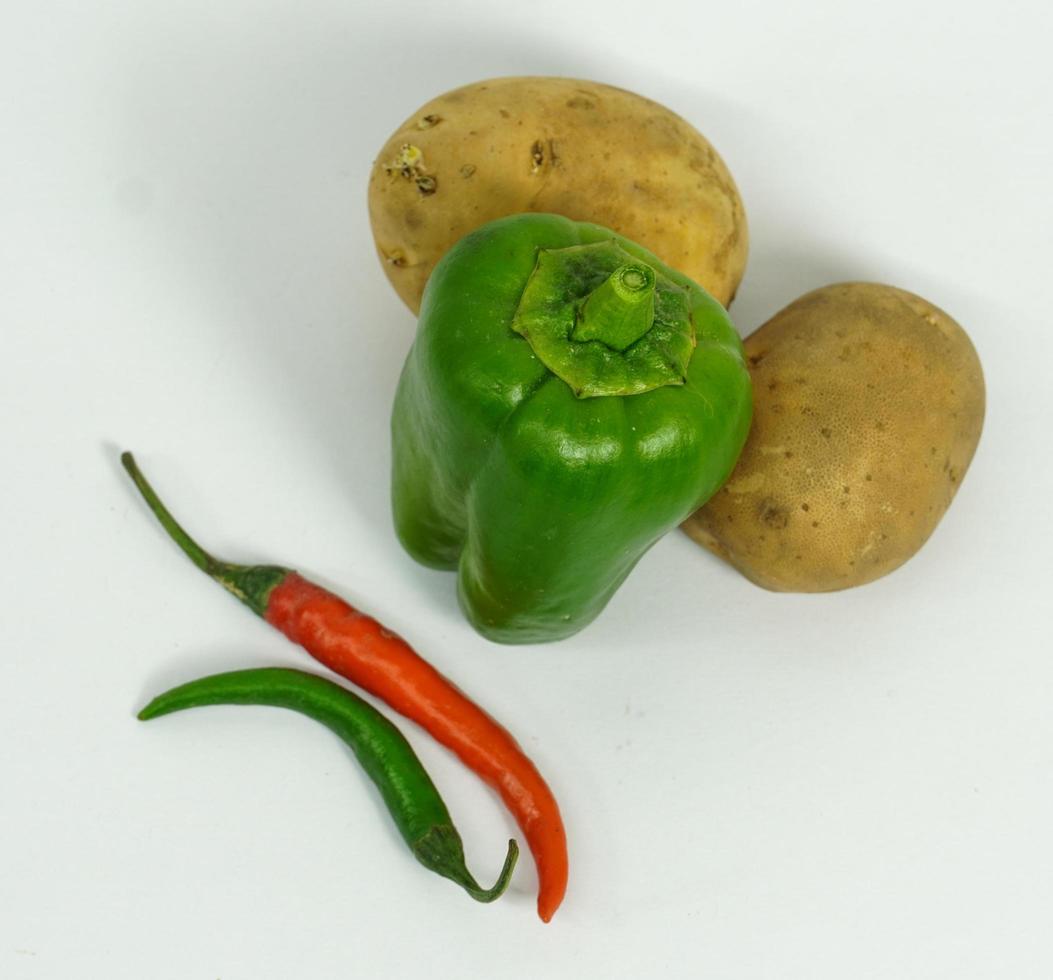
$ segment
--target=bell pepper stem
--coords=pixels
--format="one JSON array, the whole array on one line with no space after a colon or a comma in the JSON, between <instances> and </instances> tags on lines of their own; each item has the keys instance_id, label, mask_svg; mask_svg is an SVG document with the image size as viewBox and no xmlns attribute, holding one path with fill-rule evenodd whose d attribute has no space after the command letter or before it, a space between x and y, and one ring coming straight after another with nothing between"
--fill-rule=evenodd
<instances>
[{"instance_id":1,"label":"bell pepper stem","mask_svg":"<svg viewBox=\"0 0 1053 980\"><path fill-rule=\"evenodd\" d=\"M618 351L624 351L650 330L654 320L655 272L648 266L638 261L620 266L584 300L578 311L578 319L571 333L572 339L578 341L597 340Z\"/></svg>"}]
</instances>

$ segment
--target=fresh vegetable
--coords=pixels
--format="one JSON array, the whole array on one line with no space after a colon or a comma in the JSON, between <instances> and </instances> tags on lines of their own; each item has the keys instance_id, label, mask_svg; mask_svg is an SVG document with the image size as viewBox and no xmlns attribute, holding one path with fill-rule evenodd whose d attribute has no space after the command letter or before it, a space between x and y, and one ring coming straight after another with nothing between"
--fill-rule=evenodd
<instances>
[{"instance_id":1,"label":"fresh vegetable","mask_svg":"<svg viewBox=\"0 0 1053 980\"><path fill-rule=\"evenodd\" d=\"M728 476L749 430L751 390L738 336L722 307L691 280L661 263L652 253L607 229L553 215L527 214L494 221L463 238L438 264L426 290L416 339L400 378L393 413L393 507L398 537L416 559L435 568L458 569L460 601L471 623L485 636L501 642L548 641L571 635L595 618L644 552L710 496Z\"/></svg>"},{"instance_id":2,"label":"fresh vegetable","mask_svg":"<svg viewBox=\"0 0 1053 980\"><path fill-rule=\"evenodd\" d=\"M978 443L984 418L985 394L981 365L966 332L942 310L907 291L872 283L844 283L811 291L777 314L744 342L755 390L755 416L751 434L732 477L716 496L683 525L689 534L762 587L785 591L818 592L857 586L889 573L916 553L935 528L961 484Z\"/></svg>"},{"instance_id":3,"label":"fresh vegetable","mask_svg":"<svg viewBox=\"0 0 1053 980\"><path fill-rule=\"evenodd\" d=\"M372 781L376 785L399 831L418 861L430 870L461 885L472 898L483 903L497 899L506 889L518 856L518 845L510 839L504 865L495 886L483 890L466 868L462 840L435 785L400 731L366 702L331 681L300 671L276 667L234 671L205 677L177 687L154 698L137 716L144 721L186 709L206 705L267 705L294 710L327 726L350 747Z\"/></svg>"},{"instance_id":4,"label":"fresh vegetable","mask_svg":"<svg viewBox=\"0 0 1053 980\"><path fill-rule=\"evenodd\" d=\"M539 881L538 914L547 923L564 897L568 873L566 837L558 806L549 786L509 733L489 716L399 637L337 596L284 567L239 565L218 560L201 548L175 520L139 470L131 453L122 454L122 463L167 533L198 567L323 664L380 699L421 726L453 752L499 794L524 833L536 863Z\"/></svg>"},{"instance_id":5,"label":"fresh vegetable","mask_svg":"<svg viewBox=\"0 0 1053 980\"><path fill-rule=\"evenodd\" d=\"M523 212L547 212L606 226L649 250L699 284L724 305L729 304L743 275L748 247L747 220L737 188L725 164L702 134L669 109L631 92L590 81L548 77L510 77L479 82L446 93L420 107L394 132L377 155L369 183L369 208L374 240L386 274L405 303L417 313L426 281L438 260L465 234L494 219Z\"/></svg>"}]
</instances>

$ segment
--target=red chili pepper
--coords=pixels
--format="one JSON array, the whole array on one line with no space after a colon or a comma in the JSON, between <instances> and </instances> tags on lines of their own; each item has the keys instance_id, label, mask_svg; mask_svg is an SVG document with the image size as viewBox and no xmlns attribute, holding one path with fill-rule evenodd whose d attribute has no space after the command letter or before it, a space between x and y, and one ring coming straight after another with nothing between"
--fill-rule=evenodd
<instances>
[{"instance_id":1,"label":"red chili pepper","mask_svg":"<svg viewBox=\"0 0 1053 980\"><path fill-rule=\"evenodd\" d=\"M548 923L564 897L568 874L566 837L556 799L538 771L507 730L489 716L399 637L337 596L284 567L238 565L218 560L202 549L176 521L139 470L130 452L122 455L122 463L165 530L195 564L324 665L374 695L422 727L453 752L499 794L521 828L535 860L539 882L537 909L542 920Z\"/></svg>"}]
</instances>

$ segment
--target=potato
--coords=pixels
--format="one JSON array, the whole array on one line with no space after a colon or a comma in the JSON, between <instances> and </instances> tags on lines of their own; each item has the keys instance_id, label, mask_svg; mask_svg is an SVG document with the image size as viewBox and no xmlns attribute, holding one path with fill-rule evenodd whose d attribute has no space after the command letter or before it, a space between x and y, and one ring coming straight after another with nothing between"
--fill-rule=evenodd
<instances>
[{"instance_id":1,"label":"potato","mask_svg":"<svg viewBox=\"0 0 1053 980\"><path fill-rule=\"evenodd\" d=\"M985 392L981 366L966 332L943 311L909 292L880 284L846 283L814 290L783 309L744 342L754 386L755 414L750 436L731 478L717 495L683 524L687 534L728 561L759 586L779 591L822 592L864 584L892 571L920 549L950 504L976 450L984 418Z\"/></svg>"},{"instance_id":2,"label":"potato","mask_svg":"<svg viewBox=\"0 0 1053 980\"><path fill-rule=\"evenodd\" d=\"M729 304L744 273L748 244L745 211L730 173L711 145L685 121L666 108L631 92L593 82L551 77L509 77L480 82L451 91L422 106L389 138L374 163L369 185L369 211L376 246L386 272L399 296L417 313L425 283L437 260L461 237L485 222L517 212L548 212L603 225L650 249L665 263L694 279L725 306Z\"/></svg>"}]
</instances>

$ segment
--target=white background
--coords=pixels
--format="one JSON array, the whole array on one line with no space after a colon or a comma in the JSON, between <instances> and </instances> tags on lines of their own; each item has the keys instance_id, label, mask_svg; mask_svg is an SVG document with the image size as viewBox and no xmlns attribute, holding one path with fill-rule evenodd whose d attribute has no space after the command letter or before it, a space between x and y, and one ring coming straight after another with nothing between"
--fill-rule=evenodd
<instances>
[{"instance_id":1,"label":"white background","mask_svg":"<svg viewBox=\"0 0 1053 980\"><path fill-rule=\"evenodd\" d=\"M0 39L0 407L4 467L0 490L0 975L12 978L576 978L709 977L721 980L1048 980L1053 972L1053 641L1048 600L1052 463L1050 16L1046 3L846 3L532 3L164 2L7 2ZM806 596L764 593L675 532L657 544L592 628L553 647L500 648L475 635L457 612L452 577L417 567L397 546L388 515L388 407L415 322L386 283L372 249L364 196L372 157L394 127L430 96L482 77L524 73L572 75L632 88L671 107L704 131L729 164L747 204L753 246L733 316L744 334L807 289L852 277L884 281L918 292L954 315L972 335L986 371L989 415L977 456L952 508L920 555L885 580L840 595ZM268 708L212 708L140 725L133 712L161 688L220 669L311 661L194 570L153 524L116 462L126 446L201 540L231 559L286 562L338 590L403 634L517 734L562 801L573 865L566 903L548 927L534 916L535 871L526 853L506 899L484 908L414 864L344 746L308 720ZM514 825L494 796L418 728L402 725L445 794L480 879L493 879Z\"/></svg>"}]
</instances>

